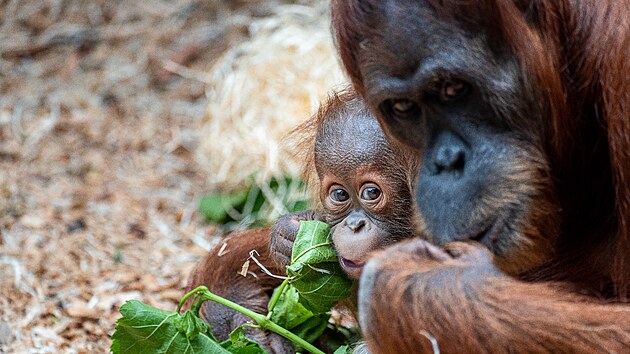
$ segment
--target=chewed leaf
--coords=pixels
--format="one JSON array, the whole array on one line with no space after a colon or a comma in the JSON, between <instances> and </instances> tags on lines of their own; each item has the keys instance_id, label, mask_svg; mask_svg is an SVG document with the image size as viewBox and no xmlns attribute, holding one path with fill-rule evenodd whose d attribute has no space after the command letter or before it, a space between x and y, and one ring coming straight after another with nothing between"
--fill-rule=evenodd
<instances>
[{"instance_id":1,"label":"chewed leaf","mask_svg":"<svg viewBox=\"0 0 630 354\"><path fill-rule=\"evenodd\" d=\"M185 314L181 315L175 312L161 310L134 300L129 300L120 309L122 316L116 323L116 329L112 337L111 351L115 354L122 353L129 354L140 353L202 353L222 354L230 353L208 336L205 332L208 327L200 324L194 319Z\"/></svg>"},{"instance_id":2,"label":"chewed leaf","mask_svg":"<svg viewBox=\"0 0 630 354\"><path fill-rule=\"evenodd\" d=\"M330 233L330 227L325 223L318 221L301 221L299 230L296 237L292 254L292 264L286 268L290 280L289 283L299 292L299 302L315 314L327 313L334 303L350 296L351 281L341 269L334 249Z\"/></svg>"}]
</instances>

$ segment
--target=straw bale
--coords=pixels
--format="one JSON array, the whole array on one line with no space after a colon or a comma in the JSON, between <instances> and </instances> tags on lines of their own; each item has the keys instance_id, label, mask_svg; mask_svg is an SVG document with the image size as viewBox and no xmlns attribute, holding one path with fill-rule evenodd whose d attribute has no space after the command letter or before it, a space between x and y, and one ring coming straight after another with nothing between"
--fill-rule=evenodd
<instances>
[{"instance_id":1,"label":"straw bale","mask_svg":"<svg viewBox=\"0 0 630 354\"><path fill-rule=\"evenodd\" d=\"M209 102L200 137L201 141L196 160L206 169L210 188L221 189L234 189L254 175L261 181L272 176L299 176L301 163L292 151L295 147L283 138L296 126L315 112L319 101L325 98L329 90L345 81L344 76L334 50L330 29L327 1L311 7L295 5L279 6L275 15L254 22L248 27L252 35L250 40L227 51L211 70L208 94Z\"/></svg>"}]
</instances>

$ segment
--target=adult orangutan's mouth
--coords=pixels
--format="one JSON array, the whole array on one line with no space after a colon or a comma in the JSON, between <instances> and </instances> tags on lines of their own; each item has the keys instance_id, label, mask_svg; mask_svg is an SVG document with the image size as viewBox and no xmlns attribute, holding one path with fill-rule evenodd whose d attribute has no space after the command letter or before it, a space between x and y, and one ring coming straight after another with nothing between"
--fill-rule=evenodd
<instances>
[{"instance_id":1,"label":"adult orangutan's mouth","mask_svg":"<svg viewBox=\"0 0 630 354\"><path fill-rule=\"evenodd\" d=\"M499 236L503 229L503 224L498 219L488 226L481 231L481 232L474 234L470 237L468 239L479 242L489 248L491 248L493 243L497 240Z\"/></svg>"}]
</instances>

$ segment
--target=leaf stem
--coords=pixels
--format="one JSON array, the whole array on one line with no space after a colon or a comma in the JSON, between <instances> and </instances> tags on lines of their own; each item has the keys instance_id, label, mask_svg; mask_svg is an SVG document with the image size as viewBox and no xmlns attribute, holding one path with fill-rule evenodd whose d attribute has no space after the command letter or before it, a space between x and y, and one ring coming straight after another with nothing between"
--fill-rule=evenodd
<instances>
[{"instance_id":1,"label":"leaf stem","mask_svg":"<svg viewBox=\"0 0 630 354\"><path fill-rule=\"evenodd\" d=\"M178 305L176 312L180 312L182 307L189 297L194 296L200 292L205 290L209 292L209 291L206 286L198 286L198 287L192 290L183 296ZM192 301L193 301L194 304L194 298ZM191 308L193 304L191 304Z\"/></svg>"},{"instance_id":2,"label":"leaf stem","mask_svg":"<svg viewBox=\"0 0 630 354\"><path fill-rule=\"evenodd\" d=\"M273 295L269 302L268 309L268 313L266 317L268 319L270 319L272 315L274 309L280 297L284 291L285 287L288 285L289 281L288 279L285 279L281 284L278 289Z\"/></svg>"},{"instance_id":3,"label":"leaf stem","mask_svg":"<svg viewBox=\"0 0 630 354\"><path fill-rule=\"evenodd\" d=\"M189 297L195 294L201 294L202 300L211 300L242 313L251 318L264 330L269 330L282 336L288 339L303 348L314 354L325 354L325 353L303 339L286 329L273 322L264 315L253 311L222 297L212 293L204 286L199 286L184 296L180 302L178 308L178 312Z\"/></svg>"}]
</instances>

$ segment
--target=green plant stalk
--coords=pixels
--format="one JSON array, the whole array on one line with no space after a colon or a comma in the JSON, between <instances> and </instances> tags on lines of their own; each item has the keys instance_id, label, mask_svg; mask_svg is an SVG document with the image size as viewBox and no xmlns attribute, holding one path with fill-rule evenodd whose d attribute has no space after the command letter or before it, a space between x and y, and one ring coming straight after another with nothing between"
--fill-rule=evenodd
<instances>
[{"instance_id":1,"label":"green plant stalk","mask_svg":"<svg viewBox=\"0 0 630 354\"><path fill-rule=\"evenodd\" d=\"M280 297L284 291L285 287L289 284L289 279L285 279L281 284L279 287L279 290L274 294L276 295L272 297L269 302L269 309L266 318L269 319L271 318L273 311Z\"/></svg>"},{"instance_id":2,"label":"green plant stalk","mask_svg":"<svg viewBox=\"0 0 630 354\"><path fill-rule=\"evenodd\" d=\"M278 325L269 319L264 315L253 311L246 308L229 300L214 294L208 290L206 286L199 286L184 296L180 301L177 312L179 312L186 300L191 296L200 292L203 301L210 300L221 304L242 313L251 318L264 330L269 330L282 336L288 339L303 348L314 354L326 354L314 346L288 330Z\"/></svg>"},{"instance_id":3,"label":"green plant stalk","mask_svg":"<svg viewBox=\"0 0 630 354\"><path fill-rule=\"evenodd\" d=\"M194 303L197 299L198 295L199 292L204 290L204 289L209 292L209 290L204 286L198 286L198 287L189 292L183 296L178 305L176 312L180 313L181 309L186 301L192 296L194 296L193 301L192 299L190 308L194 313L195 315L199 316L199 312L201 305L201 303Z\"/></svg>"}]
</instances>

